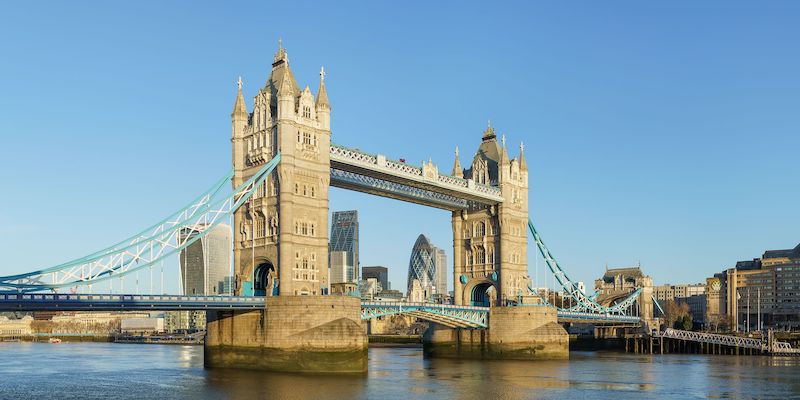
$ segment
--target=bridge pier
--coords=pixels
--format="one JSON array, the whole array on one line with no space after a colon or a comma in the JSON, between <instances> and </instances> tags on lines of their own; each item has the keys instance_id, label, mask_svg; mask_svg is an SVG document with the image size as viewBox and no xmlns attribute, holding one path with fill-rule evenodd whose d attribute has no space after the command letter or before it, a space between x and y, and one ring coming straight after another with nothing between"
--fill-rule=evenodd
<instances>
[{"instance_id":1,"label":"bridge pier","mask_svg":"<svg viewBox=\"0 0 800 400\"><path fill-rule=\"evenodd\" d=\"M556 308L548 306L522 306L518 307L491 307L489 314L488 329L482 330L456 329L433 323L422 337L425 355L431 357L531 360L546 359L569 359L569 341L567 332L557 321Z\"/></svg>"},{"instance_id":2,"label":"bridge pier","mask_svg":"<svg viewBox=\"0 0 800 400\"><path fill-rule=\"evenodd\" d=\"M235 368L295 372L346 372L360 373L367 371L367 337L362 328L360 318L360 300L353 297L315 296L282 296L266 298L266 309L254 311L207 311L207 331L204 352L205 367Z\"/></svg>"}]
</instances>

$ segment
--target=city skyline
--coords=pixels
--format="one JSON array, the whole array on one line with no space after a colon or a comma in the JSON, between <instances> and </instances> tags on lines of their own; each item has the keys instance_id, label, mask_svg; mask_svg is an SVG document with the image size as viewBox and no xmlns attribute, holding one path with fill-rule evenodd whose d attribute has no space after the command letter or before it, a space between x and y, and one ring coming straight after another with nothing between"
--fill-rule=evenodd
<instances>
[{"instance_id":1,"label":"city skyline","mask_svg":"<svg viewBox=\"0 0 800 400\"><path fill-rule=\"evenodd\" d=\"M510 12L501 16L516 23L485 21L478 7L464 7L457 16L476 25L487 22L487 29L471 34L463 25L438 28L429 23L446 12L436 8L427 16L402 15L423 25L401 41L392 38L405 25L382 19L387 31L373 41L363 39L366 28L339 31L331 18L312 17L314 23L330 30L331 36L320 40L285 22L257 35L264 40L257 55L207 62L207 54L250 54L252 43L237 43L234 38L254 36L255 28L239 25L233 11L199 13L198 20L220 19L225 27L212 40L193 29L194 41L157 33L173 27L174 17L154 16L152 37L102 10L54 5L41 12L41 30L0 45L8 61L2 66L6 115L1 127L9 143L0 152L0 165L9 188L31 189L22 204L8 195L0 205L20 211L3 217L2 240L19 254L5 253L0 273L11 274L58 263L102 247L167 214L224 173L229 166L229 122L227 118L235 93L234 78L242 75L247 102L264 81L278 37L283 37L302 82L314 82L320 63L327 67L330 100L336 107L333 130L335 141L407 160L416 165L430 157L444 171L452 165L455 144L467 155L473 152L488 119L516 145L524 140L530 167L530 213L557 258L574 278L589 282L601 275L603 266L620 267L640 263L657 283L694 283L741 260L755 258L766 250L792 248L798 241L792 200L797 193L792 151L800 139L792 133L798 60L784 53L790 20L770 9L736 9L711 33L704 21L717 10L699 8L697 16L683 16L676 7L653 11L634 7L625 12L642 18L614 28L588 15L597 8L563 21L566 11L550 6L534 7L537 24L521 24ZM409 246L421 227L453 258L448 212L332 189L330 209L357 208L361 214L362 265L389 265L390 280L401 283ZM108 34L95 36L72 25L82 12L94 18ZM485 73L487 60L497 75L480 94L463 84ZM507 38L519 32L534 38L524 49L508 43ZM422 95L424 86L446 91L445 100ZM34 106L45 96L59 107L47 107L47 118ZM1 30L10 38L22 31L13 20ZM462 35L470 47L448 45L452 34ZM43 253L30 237L43 238L50 250ZM781 187L783 196L768 196L762 188ZM106 99L104 112L93 112L96 99ZM672 38L659 33L682 21ZM210 82L202 94L195 93L197 81ZM557 47L545 38L561 34ZM66 193L93 193L76 200ZM185 168L185 155L193 156L192 168ZM72 231L68 238L58 237L67 225ZM48 181L48 185L30 187L30 181ZM178 180L163 171L182 171ZM394 211L390 217L380 216L387 207ZM390 51L375 49L383 40ZM10 173L25 165L26 174ZM178 287L174 277L167 289ZM681 66L691 58L691 69ZM49 206L54 199L64 207ZM97 56L98 47L109 55Z\"/></svg>"}]
</instances>

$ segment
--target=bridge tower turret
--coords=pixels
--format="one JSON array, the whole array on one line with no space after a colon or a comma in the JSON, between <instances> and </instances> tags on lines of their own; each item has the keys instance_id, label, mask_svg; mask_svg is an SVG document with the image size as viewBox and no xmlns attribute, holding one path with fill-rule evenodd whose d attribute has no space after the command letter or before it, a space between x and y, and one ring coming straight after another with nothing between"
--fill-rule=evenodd
<instances>
[{"instance_id":1,"label":"bridge tower turret","mask_svg":"<svg viewBox=\"0 0 800 400\"><path fill-rule=\"evenodd\" d=\"M499 187L505 202L490 206L472 203L467 210L453 212L452 222L454 238L454 295L456 304L477 305L501 305L517 299L521 295L526 295L529 278L527 271L527 226L528 212L527 201L528 179L527 169L522 152L519 159L509 159L504 137L501 145L493 128L489 125L483 133L482 141L469 168L461 171L464 178L468 179L470 185L483 185ZM454 175L459 175L455 169L461 166L457 163L453 170Z\"/></svg>"},{"instance_id":2,"label":"bridge tower turret","mask_svg":"<svg viewBox=\"0 0 800 400\"><path fill-rule=\"evenodd\" d=\"M275 172L234 215L234 267L237 295L269 296L274 295L320 295L328 290L328 192L330 177L329 149L330 141L330 107L322 78L320 84L320 91L315 99L309 88L300 89L290 68L287 51L281 45L274 57L270 74L265 86L255 95L253 113L247 116L240 90L234 112L233 154L235 170L234 185L246 181L280 150L282 159Z\"/></svg>"}]
</instances>

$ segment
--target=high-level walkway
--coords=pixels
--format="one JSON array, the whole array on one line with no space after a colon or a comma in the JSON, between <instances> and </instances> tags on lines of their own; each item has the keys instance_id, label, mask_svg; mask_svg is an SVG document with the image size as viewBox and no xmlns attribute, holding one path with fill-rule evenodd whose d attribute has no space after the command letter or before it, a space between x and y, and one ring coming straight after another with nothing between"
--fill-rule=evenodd
<instances>
[{"instance_id":1,"label":"high-level walkway","mask_svg":"<svg viewBox=\"0 0 800 400\"><path fill-rule=\"evenodd\" d=\"M363 192L448 210L468 209L470 203L491 204L502 203L504 200L498 187L479 184L472 180L439 173L438 168L429 163L421 167L390 159L380 154L372 154L356 149L333 144L330 146L331 186Z\"/></svg>"}]
</instances>

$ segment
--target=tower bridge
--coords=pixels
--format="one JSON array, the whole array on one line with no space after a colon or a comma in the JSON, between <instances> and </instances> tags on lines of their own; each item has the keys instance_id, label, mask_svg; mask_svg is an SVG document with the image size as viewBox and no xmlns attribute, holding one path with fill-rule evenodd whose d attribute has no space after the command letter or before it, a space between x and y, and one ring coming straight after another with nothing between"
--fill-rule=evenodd
<instances>
[{"instance_id":1,"label":"tower bridge","mask_svg":"<svg viewBox=\"0 0 800 400\"><path fill-rule=\"evenodd\" d=\"M434 322L424 338L432 354L534 358L566 358L567 352L566 332L556 321L620 324L634 324L649 318L630 315L630 309L638 307L638 291L607 306L582 293L547 249L528 216L528 169L522 144L517 157L511 157L505 137L499 139L491 125L483 131L477 151L464 169L457 149L450 174L444 173L430 160L419 166L331 143L331 104L328 99L323 69L316 95L297 84L284 47L275 54L268 80L254 95L252 111L247 111L240 78L232 115L232 171L190 203L154 225L114 245L75 260L36 271L0 277L0 291L6 291L0 307L17 306L16 310L71 307L208 309L208 329L205 358L206 365L277 369L359 371L366 369L366 341L361 320L393 314L406 314ZM328 190L332 186L450 211L453 236L454 305L360 303L358 298L329 295L328 258ZM166 296L104 298L93 294L43 294L78 287L88 287L147 270L203 237L214 225L233 217L234 296L227 300ZM528 271L527 241L529 234L563 292L575 305L559 310L530 289L533 283ZM221 188L230 180L233 190L229 194ZM259 355L269 351L271 361Z\"/></svg>"}]
</instances>

